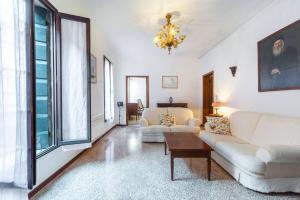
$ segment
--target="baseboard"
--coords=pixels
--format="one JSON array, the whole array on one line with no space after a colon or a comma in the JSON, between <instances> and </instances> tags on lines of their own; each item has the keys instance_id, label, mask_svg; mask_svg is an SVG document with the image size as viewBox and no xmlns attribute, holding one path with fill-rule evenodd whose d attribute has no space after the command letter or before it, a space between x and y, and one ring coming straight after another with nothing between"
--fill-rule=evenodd
<instances>
[{"instance_id":1,"label":"baseboard","mask_svg":"<svg viewBox=\"0 0 300 200\"><path fill-rule=\"evenodd\" d=\"M127 126L126 124L125 124L118 124L115 126L122 126L120 127Z\"/></svg>"},{"instance_id":2,"label":"baseboard","mask_svg":"<svg viewBox=\"0 0 300 200\"><path fill-rule=\"evenodd\" d=\"M28 198L32 198L35 195L47 185L59 175L68 167L84 153L89 149L86 149L82 151L72 159L60 168L45 180L37 186L31 190L28 194ZM116 125L115 125L107 131L101 136L93 142L92 141L92 146L102 139L105 136L112 130L118 126Z\"/></svg>"}]
</instances>

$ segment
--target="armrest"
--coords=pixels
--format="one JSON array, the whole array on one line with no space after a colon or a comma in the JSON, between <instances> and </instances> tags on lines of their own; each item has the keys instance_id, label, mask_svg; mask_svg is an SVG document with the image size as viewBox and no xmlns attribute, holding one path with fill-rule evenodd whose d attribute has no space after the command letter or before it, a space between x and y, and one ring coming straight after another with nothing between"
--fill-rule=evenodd
<instances>
[{"instance_id":1,"label":"armrest","mask_svg":"<svg viewBox=\"0 0 300 200\"><path fill-rule=\"evenodd\" d=\"M141 118L139 122L141 127L147 127L149 125L148 120L144 119L146 118Z\"/></svg>"},{"instance_id":2,"label":"armrest","mask_svg":"<svg viewBox=\"0 0 300 200\"><path fill-rule=\"evenodd\" d=\"M189 119L188 124L189 126L198 127L199 127L201 123L199 119L195 118L191 118L193 119Z\"/></svg>"},{"instance_id":3,"label":"armrest","mask_svg":"<svg viewBox=\"0 0 300 200\"><path fill-rule=\"evenodd\" d=\"M204 127L205 131L209 131L207 132L211 131L211 127L210 127L209 123L206 122L204 125Z\"/></svg>"},{"instance_id":4,"label":"armrest","mask_svg":"<svg viewBox=\"0 0 300 200\"><path fill-rule=\"evenodd\" d=\"M267 145L263 147L261 147L259 148L256 153L256 157L260 159L266 163L272 163L270 162L277 163L283 163L281 162L288 163L300 163L300 145L296 146L282 145Z\"/></svg>"}]
</instances>

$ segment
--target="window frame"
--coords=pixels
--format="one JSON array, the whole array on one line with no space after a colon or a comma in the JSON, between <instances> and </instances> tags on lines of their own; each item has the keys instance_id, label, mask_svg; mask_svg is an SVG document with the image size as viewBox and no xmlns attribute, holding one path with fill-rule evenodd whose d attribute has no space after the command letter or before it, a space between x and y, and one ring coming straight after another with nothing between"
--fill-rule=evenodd
<instances>
[{"instance_id":1,"label":"window frame","mask_svg":"<svg viewBox=\"0 0 300 200\"><path fill-rule=\"evenodd\" d=\"M32 65L32 94L34 98L32 105L33 109L32 109L34 121L33 120L34 129L32 135L33 144L31 145L34 162L34 167L36 164L36 159L40 158L54 150L62 146L74 144L89 143L91 142L91 90L90 67L90 19L83 17L64 13L60 13L48 0L32 0L32 16L31 21L32 25L32 30L31 41L33 50L31 59ZM62 18L86 23L86 28L87 58L87 132L88 136L86 140L62 141L62 98L61 89L62 89L61 80L61 25L60 21ZM53 21L52 25L54 30L52 37L54 37L53 44L53 48L54 53L52 61L54 62L53 71L53 81L52 79L53 94L52 98L54 103L52 110L54 115L52 124L54 123L53 131L54 143L52 146L42 151L37 154L36 151L36 101L36 90L35 81L36 77L35 62L35 23L34 18L35 6L35 2L39 2L53 13ZM34 169L35 172L35 166Z\"/></svg>"},{"instance_id":2,"label":"window frame","mask_svg":"<svg viewBox=\"0 0 300 200\"><path fill-rule=\"evenodd\" d=\"M35 31L35 10L36 2L39 2L53 13L52 25L54 28L52 35L54 38L52 42L54 46L52 46L54 53L52 60L54 64L51 75L53 80L51 80L53 95L52 100L55 104L52 109L54 108L54 115L61 116L60 103L59 98L61 98L61 94L58 90L60 86L59 78L61 78L60 69L61 68L60 63L60 31L58 27L58 10L47 0L26 0L26 37L26 44L28 48L26 59L29 77L26 84L28 85L26 93L28 100L28 106L30 110L27 114L28 121L27 124L27 133L28 154L27 159L28 171L28 189L32 189L36 182L36 164L38 159L58 148L66 144L60 144L59 141L58 134L60 134L59 117L54 117L52 124L54 122L53 130L54 144L50 147L37 154L36 149L36 80L36 76ZM90 21L87 25L87 41L88 45L87 52L88 65L87 76L88 76L87 83L87 96L88 104L87 108L88 114L88 128L89 144L91 141L91 90L90 67ZM82 18L79 16L74 16L76 18ZM81 141L76 142L80 143Z\"/></svg>"},{"instance_id":3,"label":"window frame","mask_svg":"<svg viewBox=\"0 0 300 200\"><path fill-rule=\"evenodd\" d=\"M91 142L91 86L90 69L91 63L90 54L91 56L90 49L90 19L88 18L73 15L69 14L63 13L58 12L56 16L56 25L58 30L59 30L57 34L57 44L59 50L57 52L57 73L58 71L57 76L58 80L57 83L57 87L58 91L57 92L58 97L57 116L58 114L57 121L57 146L70 145L74 144L89 143ZM88 80L87 87L87 127L88 135L87 139L83 140L65 141L63 141L62 122L62 86L61 82L62 76L61 78L62 70L61 65L62 61L61 40L61 19L63 19L80 22L85 23L86 23L86 41L87 49L86 47L87 53L87 82Z\"/></svg>"},{"instance_id":4,"label":"window frame","mask_svg":"<svg viewBox=\"0 0 300 200\"><path fill-rule=\"evenodd\" d=\"M58 11L53 5L46 0L33 0L33 4L32 6L33 12L32 20L33 28L32 32L33 38L33 46L34 50L33 59L33 82L34 88L33 92L34 100L33 98L34 103L33 108L34 106L34 112L33 110L34 118L34 147L35 160L40 158L59 147L57 137L57 131L56 127L57 121L57 117L53 116L52 117L52 129L53 145L49 147L38 153L36 151L36 95L36 66L35 62L36 58L35 51L35 21L34 16L36 3L34 2L39 2L49 10L52 12L52 21L51 25L52 27L52 31L50 36L52 40L50 48L53 48L53 51L51 51L52 56L51 61L51 70L52 70L51 74L52 80L51 79L52 91L52 114L53 112L54 114L57 109L57 53L58 48L57 41L57 37L58 33L57 24L56 18Z\"/></svg>"},{"instance_id":5,"label":"window frame","mask_svg":"<svg viewBox=\"0 0 300 200\"><path fill-rule=\"evenodd\" d=\"M106 88L105 90L106 83L105 85L107 77L105 75L105 65L106 59L109 63L109 68L110 74L109 72L110 76L109 78L110 80L110 91L111 89L111 81L112 81L111 79L113 75L111 74L112 68L113 63L104 55L103 56L103 77L104 83L103 81L104 89L104 122L106 123L109 121L106 118ZM112 97L110 94L110 98Z\"/></svg>"}]
</instances>

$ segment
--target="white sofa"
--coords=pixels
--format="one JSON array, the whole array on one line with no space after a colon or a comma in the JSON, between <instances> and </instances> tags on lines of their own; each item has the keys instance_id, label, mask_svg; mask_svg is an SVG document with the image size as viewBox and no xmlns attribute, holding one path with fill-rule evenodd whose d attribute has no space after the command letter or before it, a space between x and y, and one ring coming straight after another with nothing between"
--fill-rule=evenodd
<instances>
[{"instance_id":1,"label":"white sofa","mask_svg":"<svg viewBox=\"0 0 300 200\"><path fill-rule=\"evenodd\" d=\"M143 112L140 122L142 137L142 142L164 142L163 132L192 132L196 134L200 132L200 123L199 119L195 119L191 110L187 108L176 107L168 108L146 108ZM160 114L163 113L167 113L167 112L175 114L176 120L176 125L170 126L171 127L160 125Z\"/></svg>"},{"instance_id":2,"label":"white sofa","mask_svg":"<svg viewBox=\"0 0 300 200\"><path fill-rule=\"evenodd\" d=\"M257 191L266 193L273 192L293 192L300 193L300 118L285 117L266 114L239 111L232 114L229 119L230 123L231 135L225 135L213 134L202 130L199 137L214 149L212 153L212 158L226 170L238 181L246 187Z\"/></svg>"}]
</instances>

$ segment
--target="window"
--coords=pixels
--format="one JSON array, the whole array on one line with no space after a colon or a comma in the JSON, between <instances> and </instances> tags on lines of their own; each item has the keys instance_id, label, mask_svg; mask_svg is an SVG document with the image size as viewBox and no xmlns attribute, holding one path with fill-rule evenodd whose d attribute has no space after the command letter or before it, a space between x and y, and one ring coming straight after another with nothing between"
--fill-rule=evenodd
<instances>
[{"instance_id":1,"label":"window","mask_svg":"<svg viewBox=\"0 0 300 200\"><path fill-rule=\"evenodd\" d=\"M105 112L104 113L105 121L113 121L114 119L114 99L113 76L113 69L112 64L104 55L104 108Z\"/></svg>"},{"instance_id":2,"label":"window","mask_svg":"<svg viewBox=\"0 0 300 200\"><path fill-rule=\"evenodd\" d=\"M59 143L62 145L84 143L89 143L91 139L91 124L90 83L90 53L89 46L90 48L89 35L89 19L81 17L60 13L59 14L59 30L61 30L60 36L61 40L61 67L60 71L61 75L60 80L60 96L61 108L60 112L61 134Z\"/></svg>"},{"instance_id":3,"label":"window","mask_svg":"<svg viewBox=\"0 0 300 200\"><path fill-rule=\"evenodd\" d=\"M35 76L36 96L36 152L38 155L51 147L55 146L54 133L54 121L53 110L54 106L53 95L53 84L54 54L53 50L54 44L54 37L53 12L48 9L41 4L37 2L34 10L35 22L34 26L35 32L35 70L36 78Z\"/></svg>"},{"instance_id":4,"label":"window","mask_svg":"<svg viewBox=\"0 0 300 200\"><path fill-rule=\"evenodd\" d=\"M64 149L69 149L67 145L78 144L84 144L73 148L85 148L90 147L91 138L90 77L90 20L83 17L60 13L46 0L34 0L34 37L35 55L34 59L35 65L35 116L36 154L38 158L59 146L64 146Z\"/></svg>"}]
</instances>

